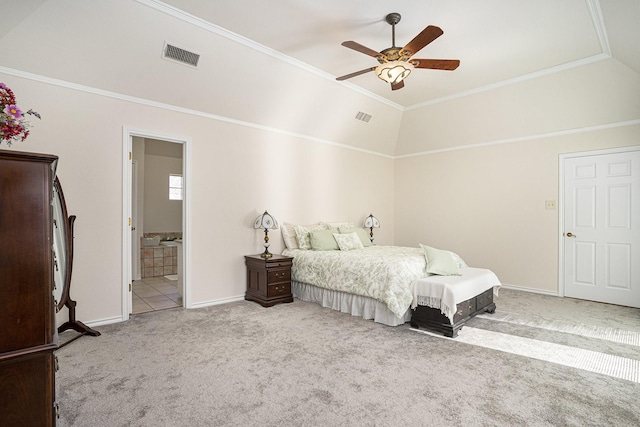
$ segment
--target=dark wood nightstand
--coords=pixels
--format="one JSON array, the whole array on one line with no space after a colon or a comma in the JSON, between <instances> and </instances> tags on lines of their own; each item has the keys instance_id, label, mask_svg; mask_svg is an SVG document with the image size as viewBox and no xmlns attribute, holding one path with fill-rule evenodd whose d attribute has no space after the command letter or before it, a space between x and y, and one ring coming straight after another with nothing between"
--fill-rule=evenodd
<instances>
[{"instance_id":1,"label":"dark wood nightstand","mask_svg":"<svg viewBox=\"0 0 640 427\"><path fill-rule=\"evenodd\" d=\"M293 302L293 297L291 291L291 268L293 258L280 255L273 254L271 258L263 258L259 255L253 255L245 256L245 261L247 268L247 288L245 296L245 300L253 301L258 303L265 307L270 307L279 303L288 303Z\"/></svg>"}]
</instances>

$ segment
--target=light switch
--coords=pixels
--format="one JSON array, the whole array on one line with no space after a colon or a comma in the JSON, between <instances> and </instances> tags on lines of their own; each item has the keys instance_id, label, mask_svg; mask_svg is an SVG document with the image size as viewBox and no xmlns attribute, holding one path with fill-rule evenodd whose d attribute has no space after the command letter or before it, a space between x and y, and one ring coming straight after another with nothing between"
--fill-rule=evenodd
<instances>
[{"instance_id":1,"label":"light switch","mask_svg":"<svg viewBox=\"0 0 640 427\"><path fill-rule=\"evenodd\" d=\"M545 203L545 209L548 210L555 210L556 208L556 200L546 200Z\"/></svg>"}]
</instances>

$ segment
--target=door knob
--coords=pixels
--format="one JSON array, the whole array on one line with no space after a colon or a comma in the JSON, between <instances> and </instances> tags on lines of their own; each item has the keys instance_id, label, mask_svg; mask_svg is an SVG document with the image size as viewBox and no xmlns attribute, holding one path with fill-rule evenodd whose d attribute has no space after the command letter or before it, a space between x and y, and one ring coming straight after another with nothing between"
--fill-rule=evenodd
<instances>
[{"instance_id":1,"label":"door knob","mask_svg":"<svg viewBox=\"0 0 640 427\"><path fill-rule=\"evenodd\" d=\"M575 235L570 232L566 233L566 236L569 237L576 237L576 235Z\"/></svg>"}]
</instances>

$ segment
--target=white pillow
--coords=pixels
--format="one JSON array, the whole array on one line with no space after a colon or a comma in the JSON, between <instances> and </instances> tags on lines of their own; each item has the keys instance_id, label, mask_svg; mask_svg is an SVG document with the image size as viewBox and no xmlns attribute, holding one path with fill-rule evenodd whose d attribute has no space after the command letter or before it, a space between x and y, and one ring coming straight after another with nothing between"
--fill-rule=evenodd
<instances>
[{"instance_id":1,"label":"white pillow","mask_svg":"<svg viewBox=\"0 0 640 427\"><path fill-rule=\"evenodd\" d=\"M343 234L338 233L334 233L333 235L335 239L338 244L339 249L342 251L347 251L357 249L361 249L364 247L361 240L357 233L353 233Z\"/></svg>"},{"instance_id":2,"label":"white pillow","mask_svg":"<svg viewBox=\"0 0 640 427\"><path fill-rule=\"evenodd\" d=\"M321 223L318 223L304 226L300 225L294 225L294 228L296 235L297 244L299 249L311 249L311 246L309 233L312 231L325 230L327 229L325 225Z\"/></svg>"},{"instance_id":3,"label":"white pillow","mask_svg":"<svg viewBox=\"0 0 640 427\"><path fill-rule=\"evenodd\" d=\"M331 222L333 223L324 222L323 224L330 230L337 229L341 227L354 227L354 224L350 222Z\"/></svg>"},{"instance_id":4,"label":"white pillow","mask_svg":"<svg viewBox=\"0 0 640 427\"><path fill-rule=\"evenodd\" d=\"M282 235L286 248L291 249L298 249L297 238L294 228L294 225L289 223L283 223L281 229Z\"/></svg>"}]
</instances>

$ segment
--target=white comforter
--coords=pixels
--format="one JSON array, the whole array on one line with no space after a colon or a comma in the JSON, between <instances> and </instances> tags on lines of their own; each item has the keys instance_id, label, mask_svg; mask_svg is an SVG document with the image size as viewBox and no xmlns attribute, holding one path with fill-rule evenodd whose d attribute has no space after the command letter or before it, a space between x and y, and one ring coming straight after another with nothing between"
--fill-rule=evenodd
<instances>
[{"instance_id":1,"label":"white comforter","mask_svg":"<svg viewBox=\"0 0 640 427\"><path fill-rule=\"evenodd\" d=\"M294 249L285 249L282 254L293 257L292 280L325 288L373 298L384 303L397 317L402 317L412 304L413 298L412 284L415 280L426 276L426 262L423 250L419 248L388 246L372 246L350 251L321 251Z\"/></svg>"}]
</instances>

